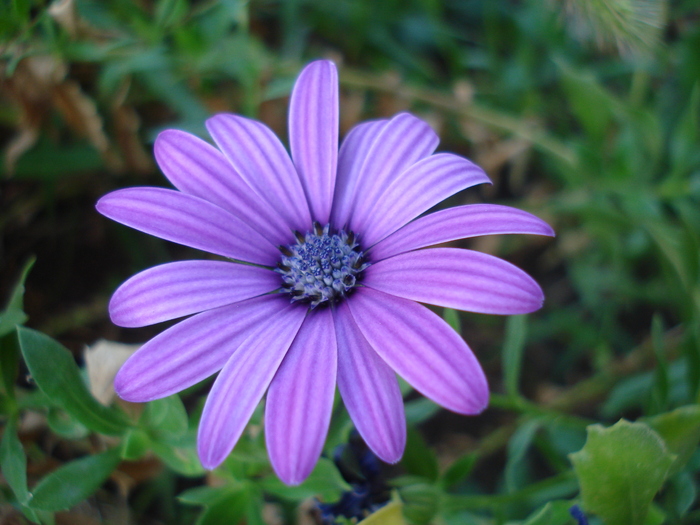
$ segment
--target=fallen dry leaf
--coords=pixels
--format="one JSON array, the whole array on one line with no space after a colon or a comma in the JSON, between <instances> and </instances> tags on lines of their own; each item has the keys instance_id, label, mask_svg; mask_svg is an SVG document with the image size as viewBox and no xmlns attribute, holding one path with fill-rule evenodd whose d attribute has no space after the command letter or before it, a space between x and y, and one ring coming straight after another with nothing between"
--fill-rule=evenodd
<instances>
[{"instance_id":1,"label":"fallen dry leaf","mask_svg":"<svg viewBox=\"0 0 700 525\"><path fill-rule=\"evenodd\" d=\"M104 405L109 405L115 397L114 384L114 379L117 372L124 363L141 345L132 345L113 342L105 340L99 340L93 345L85 348L84 355L91 394Z\"/></svg>"},{"instance_id":2,"label":"fallen dry leaf","mask_svg":"<svg viewBox=\"0 0 700 525\"><path fill-rule=\"evenodd\" d=\"M114 152L104 130L103 121L94 101L84 93L76 81L67 77L67 66L55 57L43 55L27 56L19 62L12 75L5 79L3 89L10 98L14 100L19 110L18 133L5 149L5 167L8 173L12 173L19 157L33 146L39 138L41 130L54 109L60 113L68 126L78 134L86 138L99 152L108 168L114 172L122 171L122 161Z\"/></svg>"}]
</instances>

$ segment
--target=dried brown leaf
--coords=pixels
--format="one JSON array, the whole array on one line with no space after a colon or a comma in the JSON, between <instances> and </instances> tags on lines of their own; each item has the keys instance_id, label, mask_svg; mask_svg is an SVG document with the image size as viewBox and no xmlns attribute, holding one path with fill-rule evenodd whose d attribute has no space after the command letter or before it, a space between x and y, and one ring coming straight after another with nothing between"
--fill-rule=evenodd
<instances>
[{"instance_id":1,"label":"dried brown leaf","mask_svg":"<svg viewBox=\"0 0 700 525\"><path fill-rule=\"evenodd\" d=\"M63 80L67 71L65 66L51 57L43 56L32 56L21 60L10 77L2 83L3 92L14 101L19 110L19 114L17 126L18 132L5 149L5 168L8 173L12 174L18 159L36 143L40 134L41 127L51 107L50 95L52 86Z\"/></svg>"},{"instance_id":2,"label":"dried brown leaf","mask_svg":"<svg viewBox=\"0 0 700 525\"><path fill-rule=\"evenodd\" d=\"M78 37L80 30L80 20L74 0L58 0L49 5L48 12L51 17L73 37Z\"/></svg>"},{"instance_id":3,"label":"dried brown leaf","mask_svg":"<svg viewBox=\"0 0 700 525\"><path fill-rule=\"evenodd\" d=\"M84 356L91 392L94 397L103 404L109 405L115 396L114 387L114 377L126 360L138 349L141 345L130 345L103 340L99 340L93 345L84 349Z\"/></svg>"},{"instance_id":4,"label":"dried brown leaf","mask_svg":"<svg viewBox=\"0 0 700 525\"><path fill-rule=\"evenodd\" d=\"M67 78L67 66L54 57L48 56L31 56L21 60L13 74L5 83L5 90L16 103L20 113L18 120L18 133L6 148L5 155L5 168L11 174L19 157L35 144L52 109L57 110L63 117L67 125L80 135L85 137L101 154L106 165L113 171L120 171L122 162L111 148L103 127L103 121L93 100L83 92L79 84L74 80Z\"/></svg>"},{"instance_id":5,"label":"dried brown leaf","mask_svg":"<svg viewBox=\"0 0 700 525\"><path fill-rule=\"evenodd\" d=\"M114 134L115 138L123 157L126 169L138 173L151 173L154 169L154 164L151 156L144 147L139 135L141 121L133 107L126 104L126 100L130 85L126 81L116 95L111 109Z\"/></svg>"}]
</instances>

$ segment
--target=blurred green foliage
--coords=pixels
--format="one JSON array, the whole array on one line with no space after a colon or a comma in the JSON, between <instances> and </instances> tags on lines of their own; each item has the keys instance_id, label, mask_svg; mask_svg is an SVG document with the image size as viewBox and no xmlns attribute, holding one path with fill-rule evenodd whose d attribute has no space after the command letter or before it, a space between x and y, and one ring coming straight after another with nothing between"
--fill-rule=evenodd
<instances>
[{"instance_id":1,"label":"blurred green foliage","mask_svg":"<svg viewBox=\"0 0 700 525\"><path fill-rule=\"evenodd\" d=\"M54 512L119 492L111 504L127 508L128 523L270 524L270 511L285 523L296 523L299 503L315 495L331 503L349 487L329 458L300 487L285 487L271 474L257 412L248 432L216 475L204 477L193 447L202 400L202 385L176 397L150 403L141 411L99 405L82 382L84 373L59 342L85 344L99 337L130 337L109 327L104 302L116 285L134 271L186 253L110 224L91 229L95 197L115 187L163 183L151 159L149 145L160 129L173 126L206 136L203 121L218 110L262 118L284 135L284 102L297 72L306 61L325 55L341 63L343 131L357 121L408 109L425 117L441 131L442 148L470 156L490 173L495 185L481 197L526 209L548 220L558 233L554 242L517 238L488 239L474 247L493 251L524 267L542 283L548 300L542 312L505 321L448 311L444 317L469 337L493 384L492 408L481 417L458 422L406 388L409 443L403 462L385 473L394 499L410 523L573 525L570 507L578 503L594 523L698 523L700 364L700 21L695 0L525 1L507 0L222 0L3 0L0 9L0 135L4 149L1 216L3 283L9 302L0 320L0 416L2 420L0 503L34 522L57 523ZM337 405L326 450L329 456L351 437L352 425L342 406ZM62 446L53 449L28 429L27 413L45 416L44 431ZM28 279L28 308L22 302L28 269L19 266L34 252L39 259ZM121 487L98 490L108 476ZM636 496L621 503L621 489ZM96 262L84 260L87 248Z\"/></svg>"}]
</instances>

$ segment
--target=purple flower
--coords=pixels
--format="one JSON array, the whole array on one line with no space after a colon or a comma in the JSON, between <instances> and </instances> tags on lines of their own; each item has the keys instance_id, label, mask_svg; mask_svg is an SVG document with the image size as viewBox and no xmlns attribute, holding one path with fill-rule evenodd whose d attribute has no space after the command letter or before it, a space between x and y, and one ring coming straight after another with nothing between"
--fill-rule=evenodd
<instances>
[{"instance_id":1,"label":"purple flower","mask_svg":"<svg viewBox=\"0 0 700 525\"><path fill-rule=\"evenodd\" d=\"M104 196L96 205L100 213L123 224L161 238L222 256L228 260L203 260L168 263L140 272L120 286L108 306L115 325L138 327L192 315L144 344L123 366L114 381L118 394L125 400L143 402L174 394L221 370L206 401L198 433L198 452L203 465L211 470L221 463L233 448L266 390L265 435L272 466L284 482L297 485L307 477L320 455L328 429L336 384L352 419L367 444L383 461L397 462L402 455L406 438L405 417L396 372L430 400L461 414L479 414L488 403L488 384L477 359L459 335L421 303L491 314L521 314L539 309L544 297L536 282L521 270L496 257L469 250L429 246L480 235L519 233L554 235L548 224L525 212L498 205L460 206L420 216L446 198L473 185L490 182L484 172L470 161L448 153L433 154L440 140L425 122L408 113L359 124L348 133L338 151L338 87L336 67L329 61L316 61L302 71L291 94L289 124L291 158L277 137L264 124L236 115L220 114L206 122L217 148L189 134L171 129L160 134L155 145L156 160L176 190L148 187L122 189Z\"/></svg>"}]
</instances>

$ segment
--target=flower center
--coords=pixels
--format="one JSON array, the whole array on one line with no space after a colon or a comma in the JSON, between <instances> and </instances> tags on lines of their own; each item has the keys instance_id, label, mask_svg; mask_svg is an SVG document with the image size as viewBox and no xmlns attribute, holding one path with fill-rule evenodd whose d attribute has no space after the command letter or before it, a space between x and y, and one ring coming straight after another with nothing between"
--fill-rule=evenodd
<instances>
[{"instance_id":1,"label":"flower center","mask_svg":"<svg viewBox=\"0 0 700 525\"><path fill-rule=\"evenodd\" d=\"M307 302L313 308L323 303L332 304L348 294L357 284L358 274L368 266L352 232L339 231L331 235L329 224L322 228L319 223L315 223L313 231L303 235L296 233L297 243L284 247L279 247L283 255L276 271L282 275L283 291L291 294L293 301Z\"/></svg>"}]
</instances>

